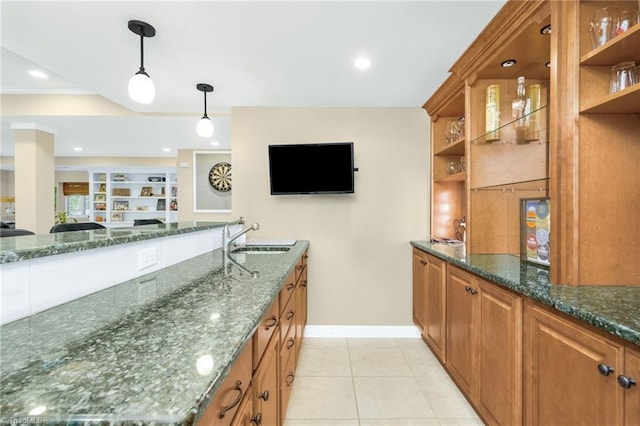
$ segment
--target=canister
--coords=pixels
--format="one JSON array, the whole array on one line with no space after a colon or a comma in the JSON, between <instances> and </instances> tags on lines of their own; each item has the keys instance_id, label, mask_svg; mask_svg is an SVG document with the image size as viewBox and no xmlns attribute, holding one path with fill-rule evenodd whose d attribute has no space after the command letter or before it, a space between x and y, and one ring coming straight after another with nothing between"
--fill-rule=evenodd
<instances>
[{"instance_id":1,"label":"canister","mask_svg":"<svg viewBox=\"0 0 640 426\"><path fill-rule=\"evenodd\" d=\"M486 109L485 124L486 140L487 142L500 140L500 84L493 84L486 87Z\"/></svg>"}]
</instances>

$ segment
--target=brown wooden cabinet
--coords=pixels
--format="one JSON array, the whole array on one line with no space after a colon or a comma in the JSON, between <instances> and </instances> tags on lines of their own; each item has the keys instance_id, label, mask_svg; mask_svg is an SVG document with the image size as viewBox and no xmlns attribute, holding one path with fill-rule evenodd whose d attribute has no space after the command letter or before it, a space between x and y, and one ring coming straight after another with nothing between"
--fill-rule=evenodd
<instances>
[{"instance_id":1,"label":"brown wooden cabinet","mask_svg":"<svg viewBox=\"0 0 640 426\"><path fill-rule=\"evenodd\" d=\"M246 395L250 395L249 390L251 385L253 345L249 342L243 350L235 362L231 370L218 390L198 423L199 426L224 426L231 425L241 402Z\"/></svg>"},{"instance_id":2,"label":"brown wooden cabinet","mask_svg":"<svg viewBox=\"0 0 640 426\"><path fill-rule=\"evenodd\" d=\"M526 304L525 326L527 339L525 343L526 365L526 424L537 425L555 424L560 418L565 424L598 425L624 425L624 404L625 390L616 383L617 375L624 371L624 351L623 347L579 325L532 302Z\"/></svg>"},{"instance_id":3,"label":"brown wooden cabinet","mask_svg":"<svg viewBox=\"0 0 640 426\"><path fill-rule=\"evenodd\" d=\"M254 402L253 389L251 386L247 391L244 397L232 422L232 426L255 426L261 423L261 416L254 416L254 412L253 408Z\"/></svg>"},{"instance_id":4,"label":"brown wooden cabinet","mask_svg":"<svg viewBox=\"0 0 640 426\"><path fill-rule=\"evenodd\" d=\"M625 390L625 426L640 426L640 352L626 348L625 353L625 369L624 374L627 380L629 379L630 388Z\"/></svg>"},{"instance_id":5,"label":"brown wooden cabinet","mask_svg":"<svg viewBox=\"0 0 640 426\"><path fill-rule=\"evenodd\" d=\"M447 278L447 362L445 366L456 383L476 407L480 414L487 423L493 425L522 425L522 299L523 298L449 264Z\"/></svg>"},{"instance_id":6,"label":"brown wooden cabinet","mask_svg":"<svg viewBox=\"0 0 640 426\"><path fill-rule=\"evenodd\" d=\"M270 342L266 349L265 353L261 362L254 374L253 383L255 389L254 402L254 411L260 420L260 424L265 426L282 424L279 417L278 384L278 339L274 337Z\"/></svg>"},{"instance_id":7,"label":"brown wooden cabinet","mask_svg":"<svg viewBox=\"0 0 640 426\"><path fill-rule=\"evenodd\" d=\"M413 314L414 322L419 328L424 339L436 356L444 363L446 359L446 332L445 328L446 318L446 262L419 250L413 249Z\"/></svg>"}]
</instances>

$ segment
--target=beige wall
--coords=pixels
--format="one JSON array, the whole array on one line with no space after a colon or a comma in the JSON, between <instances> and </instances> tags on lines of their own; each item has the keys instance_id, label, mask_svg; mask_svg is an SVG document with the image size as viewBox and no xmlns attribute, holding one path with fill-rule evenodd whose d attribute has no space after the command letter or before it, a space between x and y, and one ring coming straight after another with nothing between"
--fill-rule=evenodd
<instances>
[{"instance_id":1,"label":"beige wall","mask_svg":"<svg viewBox=\"0 0 640 426\"><path fill-rule=\"evenodd\" d=\"M309 324L314 325L408 325L412 324L411 285L411 239L426 239L428 232L429 167L428 150L429 123L427 116L421 108L247 108L232 109L233 217L243 215L249 222L258 221L262 228L254 234L256 238L289 238L310 240L309 265ZM324 195L270 196L267 145L274 143L306 143L331 141L354 141L356 173L356 189L354 195Z\"/></svg>"}]
</instances>

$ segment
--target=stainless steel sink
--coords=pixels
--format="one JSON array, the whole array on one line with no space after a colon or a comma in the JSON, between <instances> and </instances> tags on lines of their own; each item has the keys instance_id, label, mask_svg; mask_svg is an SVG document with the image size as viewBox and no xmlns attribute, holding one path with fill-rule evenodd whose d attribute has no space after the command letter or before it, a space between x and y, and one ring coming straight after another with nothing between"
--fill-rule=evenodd
<instances>
[{"instance_id":1,"label":"stainless steel sink","mask_svg":"<svg viewBox=\"0 0 640 426\"><path fill-rule=\"evenodd\" d=\"M280 254L285 253L290 250L290 247L270 246L241 246L243 247L238 247L232 250L232 254Z\"/></svg>"}]
</instances>

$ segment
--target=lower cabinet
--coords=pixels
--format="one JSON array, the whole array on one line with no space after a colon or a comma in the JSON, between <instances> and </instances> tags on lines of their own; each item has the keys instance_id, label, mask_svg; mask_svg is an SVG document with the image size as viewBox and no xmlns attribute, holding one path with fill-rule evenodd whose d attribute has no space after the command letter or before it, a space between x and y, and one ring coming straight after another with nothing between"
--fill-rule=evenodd
<instances>
[{"instance_id":1,"label":"lower cabinet","mask_svg":"<svg viewBox=\"0 0 640 426\"><path fill-rule=\"evenodd\" d=\"M306 262L307 256L306 251L298 260L293 271L287 278L281 290L263 317L252 337L252 342L245 347L199 421L197 426L279 426L284 423L287 405L294 379L298 353L306 320L307 302L307 273Z\"/></svg>"},{"instance_id":2,"label":"lower cabinet","mask_svg":"<svg viewBox=\"0 0 640 426\"><path fill-rule=\"evenodd\" d=\"M449 265L447 279L447 362L445 367L459 387L467 396L487 423L499 425L522 425L522 297L479 278L459 268Z\"/></svg>"},{"instance_id":3,"label":"lower cabinet","mask_svg":"<svg viewBox=\"0 0 640 426\"><path fill-rule=\"evenodd\" d=\"M446 356L446 262L414 248L413 255L413 313L414 323L420 328L423 338L437 357L444 363Z\"/></svg>"},{"instance_id":4,"label":"lower cabinet","mask_svg":"<svg viewBox=\"0 0 640 426\"><path fill-rule=\"evenodd\" d=\"M413 257L414 275L414 299L414 314L422 312L417 322L429 347L438 355L427 331L432 307L441 303L441 293L427 290L440 280L441 271L445 271L446 286L442 291L447 305L438 312L445 312L444 358L440 359L449 374L487 425L518 425L545 426L549 425L640 426L640 352L637 346L614 337L599 329L481 278L445 261L441 266L431 260L432 256L414 249Z\"/></svg>"},{"instance_id":5,"label":"lower cabinet","mask_svg":"<svg viewBox=\"0 0 640 426\"><path fill-rule=\"evenodd\" d=\"M527 424L552 424L561 418L565 424L597 425L627 425L638 424L638 400L640 396L636 385L627 390L618 384L618 377L633 377L638 380L638 362L637 353L631 351L629 371L625 371L625 352L624 347L577 324L532 302L526 305L526 388ZM625 422L625 395L630 397L630 408L636 405L635 424L631 417Z\"/></svg>"}]
</instances>

